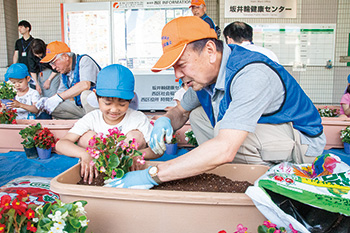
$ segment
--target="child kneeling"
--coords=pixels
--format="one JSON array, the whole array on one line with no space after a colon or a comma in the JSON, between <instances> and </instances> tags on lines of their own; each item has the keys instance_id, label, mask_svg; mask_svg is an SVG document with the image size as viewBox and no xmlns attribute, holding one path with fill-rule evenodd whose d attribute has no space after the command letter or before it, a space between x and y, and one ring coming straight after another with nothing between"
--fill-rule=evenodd
<instances>
[{"instance_id":1,"label":"child kneeling","mask_svg":"<svg viewBox=\"0 0 350 233\"><path fill-rule=\"evenodd\" d=\"M35 119L38 112L39 112L35 105L40 98L39 92L30 88L28 84L31 79L26 65L21 63L15 63L10 66L5 74L5 80L9 80L13 84L15 89L17 93L14 99L11 99L11 101L5 105L3 102L1 105L1 110L6 107L12 109L17 109L17 115L16 119Z\"/></svg>"},{"instance_id":2,"label":"child kneeling","mask_svg":"<svg viewBox=\"0 0 350 233\"><path fill-rule=\"evenodd\" d=\"M129 104L134 95L134 77L131 71L122 65L114 64L106 67L98 73L96 87L95 91L98 99L99 109L90 112L76 122L72 129L61 139L56 143L56 149L58 152L71 157L77 157L81 159L81 175L86 183L87 179L91 183L93 178L97 176L97 171L94 167L89 165L92 158L86 150L88 146L88 142L92 137L98 133L108 134L108 130L117 127L126 137L127 143L134 138L139 145L139 149L145 148L150 138L152 127L148 118L144 113L129 108ZM78 141L78 145L74 144Z\"/></svg>"}]
</instances>

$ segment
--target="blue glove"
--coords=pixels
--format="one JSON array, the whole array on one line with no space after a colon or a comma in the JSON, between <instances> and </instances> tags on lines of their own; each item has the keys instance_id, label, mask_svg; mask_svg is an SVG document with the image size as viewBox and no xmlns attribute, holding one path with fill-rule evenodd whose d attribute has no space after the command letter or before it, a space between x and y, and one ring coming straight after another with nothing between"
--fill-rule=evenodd
<instances>
[{"instance_id":1,"label":"blue glove","mask_svg":"<svg viewBox=\"0 0 350 233\"><path fill-rule=\"evenodd\" d=\"M167 143L171 143L173 133L173 129L171 125L170 119L166 117L161 117L155 121L154 126L154 127L151 133L149 145L154 152L161 155L165 152L166 148L164 140L164 135Z\"/></svg>"},{"instance_id":2,"label":"blue glove","mask_svg":"<svg viewBox=\"0 0 350 233\"><path fill-rule=\"evenodd\" d=\"M104 187L130 188L137 189L149 189L153 187L154 185L158 185L151 177L148 172L148 171L151 167L151 165L148 169L129 172L125 174L123 178L118 178L107 180L106 179Z\"/></svg>"}]
</instances>

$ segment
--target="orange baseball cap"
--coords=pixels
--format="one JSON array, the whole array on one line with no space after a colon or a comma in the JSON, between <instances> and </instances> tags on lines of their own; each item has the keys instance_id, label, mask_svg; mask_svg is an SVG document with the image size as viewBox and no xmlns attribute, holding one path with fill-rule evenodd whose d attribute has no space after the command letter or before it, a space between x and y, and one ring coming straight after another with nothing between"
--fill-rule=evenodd
<instances>
[{"instance_id":1,"label":"orange baseball cap","mask_svg":"<svg viewBox=\"0 0 350 233\"><path fill-rule=\"evenodd\" d=\"M203 4L205 6L206 5L204 0L191 0L191 4L189 8L191 8L193 6L199 6Z\"/></svg>"},{"instance_id":2,"label":"orange baseball cap","mask_svg":"<svg viewBox=\"0 0 350 233\"><path fill-rule=\"evenodd\" d=\"M57 41L55 41L48 44L46 50L46 56L39 62L43 63L47 63L51 61L55 58L56 55L63 53L71 52L71 51L67 44L63 42Z\"/></svg>"},{"instance_id":3,"label":"orange baseball cap","mask_svg":"<svg viewBox=\"0 0 350 233\"><path fill-rule=\"evenodd\" d=\"M187 16L185 17L179 17L174 19L165 25L162 31L162 40L163 54L151 70L154 72L157 72L168 69L176 63L183 53L187 45L188 44L194 41L207 38L213 38L217 39L217 35L214 29L210 28L209 24L200 18L196 16Z\"/></svg>"}]
</instances>

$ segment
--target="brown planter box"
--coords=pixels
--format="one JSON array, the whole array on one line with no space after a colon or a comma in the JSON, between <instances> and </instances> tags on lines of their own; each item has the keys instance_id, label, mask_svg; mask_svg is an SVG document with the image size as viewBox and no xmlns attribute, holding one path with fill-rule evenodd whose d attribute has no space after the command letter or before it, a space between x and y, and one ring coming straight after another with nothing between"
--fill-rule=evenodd
<instances>
[{"instance_id":1,"label":"brown planter box","mask_svg":"<svg viewBox=\"0 0 350 233\"><path fill-rule=\"evenodd\" d=\"M51 180L51 190L60 194L61 200L66 203L78 200L86 200L88 203L85 208L87 212L87 216L90 220L88 232L111 232L134 233L138 232L167 233L183 233L187 232L216 233L223 229L229 232L234 232L238 223L248 227L249 231L255 232L257 228L266 218L260 213L251 200L246 194L198 192L189 192L154 190L144 190L117 188L95 187L75 184L80 180L80 164L78 164ZM245 180L253 182L268 170L268 166L256 165L226 164L217 168L211 172L219 175L223 175L234 180ZM157 162L148 162L147 166Z\"/></svg>"},{"instance_id":2,"label":"brown planter box","mask_svg":"<svg viewBox=\"0 0 350 233\"><path fill-rule=\"evenodd\" d=\"M0 138L4 139L0 141L0 153L5 153L11 151L24 151L23 147L21 143L23 140L19 134L19 131L31 124L41 123L43 127L47 127L53 134L55 138L62 138L72 127L77 120L17 120L17 124L0 124Z\"/></svg>"},{"instance_id":3,"label":"brown planter box","mask_svg":"<svg viewBox=\"0 0 350 233\"><path fill-rule=\"evenodd\" d=\"M350 118L327 117L322 117L322 124L324 128L324 132L326 137L327 142L326 143L325 149L336 148L342 148L344 147L342 142L340 138L340 131L348 126L350 126Z\"/></svg>"}]
</instances>

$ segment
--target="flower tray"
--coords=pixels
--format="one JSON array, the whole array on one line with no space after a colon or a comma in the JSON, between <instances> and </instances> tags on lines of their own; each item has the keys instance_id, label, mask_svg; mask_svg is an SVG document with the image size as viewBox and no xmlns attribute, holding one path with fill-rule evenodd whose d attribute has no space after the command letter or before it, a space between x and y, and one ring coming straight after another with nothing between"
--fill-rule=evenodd
<instances>
[{"instance_id":1,"label":"flower tray","mask_svg":"<svg viewBox=\"0 0 350 233\"><path fill-rule=\"evenodd\" d=\"M23 146L21 143L23 140L18 132L31 124L35 124L40 123L43 127L47 127L53 134L55 138L62 138L74 124L78 120L17 120L17 124L0 124L0 138L4 139L0 141L0 153L5 153L11 151L24 151Z\"/></svg>"},{"instance_id":2,"label":"flower tray","mask_svg":"<svg viewBox=\"0 0 350 233\"><path fill-rule=\"evenodd\" d=\"M243 193L188 192L182 191L148 190L127 189L89 186L76 184L80 179L80 164L78 164L52 179L50 187L52 191L59 193L62 201L66 203L78 200L85 200L89 203L85 206L87 212L87 216L90 221L87 232L115 232L132 233L139 232L168 233L191 232L216 233L223 229L229 232L234 232L238 224L242 224L250 229L255 229L266 219L259 211L248 196ZM269 169L267 166L257 165L226 164L209 172L219 175L224 176L233 180L248 181L252 183ZM157 164L157 162L149 162L145 165Z\"/></svg>"}]
</instances>

